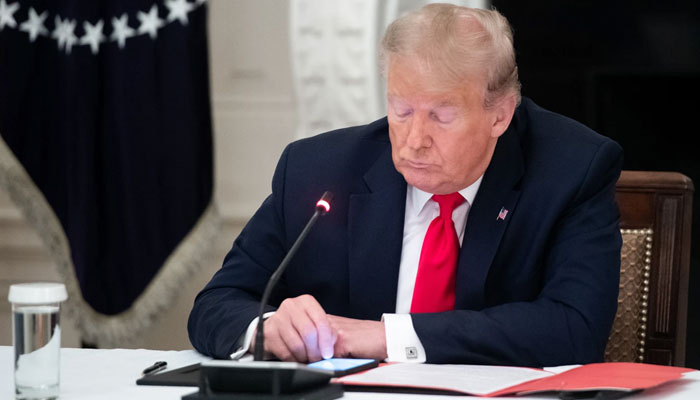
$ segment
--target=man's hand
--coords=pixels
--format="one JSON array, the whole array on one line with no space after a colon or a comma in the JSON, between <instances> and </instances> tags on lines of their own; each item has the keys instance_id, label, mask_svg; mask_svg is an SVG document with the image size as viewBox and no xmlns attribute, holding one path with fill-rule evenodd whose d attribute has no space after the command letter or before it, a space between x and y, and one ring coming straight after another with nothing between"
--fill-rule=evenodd
<instances>
[{"instance_id":1,"label":"man's hand","mask_svg":"<svg viewBox=\"0 0 700 400\"><path fill-rule=\"evenodd\" d=\"M364 320L360 320L336 316L332 315L328 315L332 327L337 334L337 340L335 341L334 356L344 358L369 358L381 360L387 358L386 340L384 323L380 321Z\"/></svg>"},{"instance_id":2,"label":"man's hand","mask_svg":"<svg viewBox=\"0 0 700 400\"><path fill-rule=\"evenodd\" d=\"M297 297L284 300L273 316L264 321L265 351L272 354L283 361L312 362L332 357L337 335L330 323L329 317L313 296L307 295ZM250 348L253 349L255 344L255 334Z\"/></svg>"}]
</instances>

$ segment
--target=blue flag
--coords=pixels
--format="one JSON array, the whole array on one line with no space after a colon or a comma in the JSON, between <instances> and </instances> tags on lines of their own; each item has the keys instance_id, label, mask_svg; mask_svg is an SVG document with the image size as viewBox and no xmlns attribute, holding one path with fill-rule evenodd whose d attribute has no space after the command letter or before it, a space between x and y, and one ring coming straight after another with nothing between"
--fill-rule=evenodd
<instances>
[{"instance_id":1,"label":"blue flag","mask_svg":"<svg viewBox=\"0 0 700 400\"><path fill-rule=\"evenodd\" d=\"M212 199L212 147L205 1L179 0L26 1L0 0L0 176L0 189L6 190L47 244L65 278L79 312L79 325L86 340L110 337L116 340L139 326L168 304L182 279L192 272L214 231ZM110 322L110 317L121 318L121 325Z\"/></svg>"}]
</instances>

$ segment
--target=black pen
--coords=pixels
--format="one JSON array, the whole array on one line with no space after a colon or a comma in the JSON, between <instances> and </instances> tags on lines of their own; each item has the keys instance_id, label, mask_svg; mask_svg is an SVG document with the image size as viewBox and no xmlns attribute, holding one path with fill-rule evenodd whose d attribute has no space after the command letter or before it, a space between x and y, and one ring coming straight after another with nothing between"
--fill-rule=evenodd
<instances>
[{"instance_id":1,"label":"black pen","mask_svg":"<svg viewBox=\"0 0 700 400\"><path fill-rule=\"evenodd\" d=\"M152 365L143 370L142 375L144 376L156 373L166 368L167 366L167 362L163 361L157 361Z\"/></svg>"}]
</instances>

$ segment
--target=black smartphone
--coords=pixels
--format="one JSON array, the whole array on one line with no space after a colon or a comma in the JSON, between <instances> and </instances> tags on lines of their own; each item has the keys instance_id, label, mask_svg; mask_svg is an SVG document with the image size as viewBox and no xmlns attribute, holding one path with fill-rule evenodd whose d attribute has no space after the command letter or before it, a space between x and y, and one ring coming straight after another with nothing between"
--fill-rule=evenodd
<instances>
[{"instance_id":1,"label":"black smartphone","mask_svg":"<svg viewBox=\"0 0 700 400\"><path fill-rule=\"evenodd\" d=\"M333 358L332 358L330 359L323 360L308 364L309 367L316 368L333 372L335 377L338 377L359 372L365 370L377 367L379 363L378 360L372 359Z\"/></svg>"}]
</instances>

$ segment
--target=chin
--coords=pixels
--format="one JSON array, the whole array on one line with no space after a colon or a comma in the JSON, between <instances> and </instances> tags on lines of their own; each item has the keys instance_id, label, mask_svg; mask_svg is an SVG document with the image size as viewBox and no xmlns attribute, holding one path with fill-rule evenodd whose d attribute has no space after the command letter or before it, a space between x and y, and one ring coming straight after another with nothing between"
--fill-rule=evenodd
<instances>
[{"instance_id":1,"label":"chin","mask_svg":"<svg viewBox=\"0 0 700 400\"><path fill-rule=\"evenodd\" d=\"M434 177L421 176L418 174L402 173L407 183L425 192L433 194L449 194L462 189L460 188L456 188L454 184L451 184L443 180L439 180Z\"/></svg>"},{"instance_id":2,"label":"chin","mask_svg":"<svg viewBox=\"0 0 700 400\"><path fill-rule=\"evenodd\" d=\"M435 194L441 194L444 190L444 177L434 168L415 168L404 163L397 167L398 172L402 174L407 183L425 192Z\"/></svg>"},{"instance_id":3,"label":"chin","mask_svg":"<svg viewBox=\"0 0 700 400\"><path fill-rule=\"evenodd\" d=\"M425 192L435 194L439 189L439 184L429 179L426 179L426 177L416 176L417 174L404 173L404 178L407 183Z\"/></svg>"}]
</instances>

